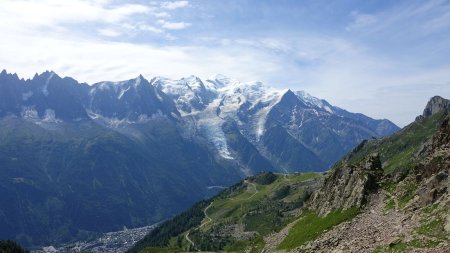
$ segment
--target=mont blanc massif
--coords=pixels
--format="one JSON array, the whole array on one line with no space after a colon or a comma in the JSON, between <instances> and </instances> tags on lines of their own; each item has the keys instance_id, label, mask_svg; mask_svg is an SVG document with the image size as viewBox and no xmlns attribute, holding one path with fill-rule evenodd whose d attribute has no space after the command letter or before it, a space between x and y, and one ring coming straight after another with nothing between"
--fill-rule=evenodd
<instances>
[{"instance_id":1,"label":"mont blanc massif","mask_svg":"<svg viewBox=\"0 0 450 253\"><path fill-rule=\"evenodd\" d=\"M269 87L259 82L241 82L219 75L203 80L194 76L175 80L159 77L146 80L142 75L127 81L86 84L48 71L25 80L3 69L0 79L0 238L15 240L26 248L57 252L59 244L74 251L115 252L176 252L199 251L264 252L444 252L449 249L450 226L448 181L449 157L449 115L450 101L440 97L432 98L421 116L402 130L387 119L376 120L359 113L352 113L302 91L283 90ZM157 224L130 243L109 248L83 248L82 242L104 238L105 233L147 226Z\"/></svg>"}]
</instances>

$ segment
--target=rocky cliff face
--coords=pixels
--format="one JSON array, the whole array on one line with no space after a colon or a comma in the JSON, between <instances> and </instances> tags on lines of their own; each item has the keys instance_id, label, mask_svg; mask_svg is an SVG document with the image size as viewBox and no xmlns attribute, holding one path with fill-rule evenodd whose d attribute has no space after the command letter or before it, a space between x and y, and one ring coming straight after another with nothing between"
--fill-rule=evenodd
<instances>
[{"instance_id":1,"label":"rocky cliff face","mask_svg":"<svg viewBox=\"0 0 450 253\"><path fill-rule=\"evenodd\" d=\"M432 140L424 146L418 155L422 162L415 168L416 180L419 185L418 193L420 198L420 205L424 206L432 203L444 195L448 193L448 186L449 182L448 177L450 165L450 124L448 116L447 116L442 124L439 132L433 136Z\"/></svg>"},{"instance_id":2,"label":"rocky cliff face","mask_svg":"<svg viewBox=\"0 0 450 253\"><path fill-rule=\"evenodd\" d=\"M427 104L423 112L422 116L424 117L428 117L434 114L446 109L450 109L450 100L445 99L439 96L433 96Z\"/></svg>"},{"instance_id":3,"label":"rocky cliff face","mask_svg":"<svg viewBox=\"0 0 450 253\"><path fill-rule=\"evenodd\" d=\"M369 156L363 161L357 165L350 165L346 164L332 170L325 180L321 189L313 193L309 202L309 209L318 210L320 215L325 215L334 210L342 209L345 210L354 207L360 208L367 203L368 194L377 190L379 186L378 183L383 174L381 166L380 158L378 154L374 154Z\"/></svg>"},{"instance_id":4,"label":"rocky cliff face","mask_svg":"<svg viewBox=\"0 0 450 253\"><path fill-rule=\"evenodd\" d=\"M437 210L443 210L443 212L438 212L439 216L444 222L444 227L445 231L450 232L450 203L450 182L449 178L450 168L450 120L448 115L447 115L441 125L439 132L434 135L432 139L426 144L418 155L422 161L415 169L416 177L416 181L418 185L416 201L413 205L417 208L424 207L434 204L437 204Z\"/></svg>"}]
</instances>

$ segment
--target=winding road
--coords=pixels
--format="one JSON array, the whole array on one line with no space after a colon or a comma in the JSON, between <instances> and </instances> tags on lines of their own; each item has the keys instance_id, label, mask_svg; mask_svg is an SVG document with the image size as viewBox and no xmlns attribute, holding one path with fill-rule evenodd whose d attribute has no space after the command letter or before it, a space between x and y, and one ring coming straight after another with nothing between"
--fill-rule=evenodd
<instances>
[{"instance_id":1,"label":"winding road","mask_svg":"<svg viewBox=\"0 0 450 253\"><path fill-rule=\"evenodd\" d=\"M201 223L201 225L197 228L201 228L213 221L211 217L207 214L208 209L212 206L213 202L211 202L203 211L204 215L207 220ZM248 180L245 180L243 181L254 188L254 192L252 195L245 199L243 200L248 200L252 198L259 192L255 184L247 181ZM185 235L186 242L187 241L194 247L195 247L195 243L189 238L190 231L193 229L190 230L189 229Z\"/></svg>"},{"instance_id":2,"label":"winding road","mask_svg":"<svg viewBox=\"0 0 450 253\"><path fill-rule=\"evenodd\" d=\"M202 222L202 224L198 227L201 228L207 224L211 222L212 222L212 218L207 214L207 210L212 206L213 202L211 202L203 211L204 214L207 220L208 221ZM186 233L185 238L193 247L195 247L195 243L189 238L190 230Z\"/></svg>"},{"instance_id":3,"label":"winding road","mask_svg":"<svg viewBox=\"0 0 450 253\"><path fill-rule=\"evenodd\" d=\"M212 219L209 215L208 217L207 210L212 206L213 202L211 202L204 210L204 212L203 210L205 216L208 220L207 221L202 223L199 227L200 228L201 228L207 224L213 221L212 220Z\"/></svg>"},{"instance_id":4,"label":"winding road","mask_svg":"<svg viewBox=\"0 0 450 253\"><path fill-rule=\"evenodd\" d=\"M194 242L189 238L189 236L190 230L186 233L185 238L194 248L195 246Z\"/></svg>"}]
</instances>

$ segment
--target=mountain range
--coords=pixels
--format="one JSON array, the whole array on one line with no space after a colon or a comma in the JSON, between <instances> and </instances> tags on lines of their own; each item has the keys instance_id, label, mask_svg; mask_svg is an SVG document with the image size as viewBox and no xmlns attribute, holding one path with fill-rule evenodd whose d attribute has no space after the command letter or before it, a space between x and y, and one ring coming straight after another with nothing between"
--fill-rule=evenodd
<instances>
[{"instance_id":1,"label":"mountain range","mask_svg":"<svg viewBox=\"0 0 450 253\"><path fill-rule=\"evenodd\" d=\"M163 220L185 209L195 202L217 193L218 189L231 185L245 177L263 171L284 172L324 171L364 139L377 138L395 133L399 128L388 120L375 120L359 113L351 113L301 91L281 90L266 86L259 82L241 82L219 75L204 81L193 76L176 80L159 77L148 80L142 76L121 82L102 82L90 85L48 71L25 80L3 70L0 74L0 201L7 204L0 206L0 238L16 239L25 245L41 245L91 237L97 233L120 229L124 226L132 227L150 224Z\"/></svg>"}]
</instances>

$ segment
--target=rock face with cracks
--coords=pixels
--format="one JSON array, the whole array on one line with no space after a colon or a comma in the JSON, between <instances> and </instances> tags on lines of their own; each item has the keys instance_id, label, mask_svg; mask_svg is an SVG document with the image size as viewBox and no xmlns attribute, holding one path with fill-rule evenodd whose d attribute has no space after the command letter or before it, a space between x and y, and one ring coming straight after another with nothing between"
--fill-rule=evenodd
<instances>
[{"instance_id":1,"label":"rock face with cracks","mask_svg":"<svg viewBox=\"0 0 450 253\"><path fill-rule=\"evenodd\" d=\"M345 210L354 207L361 207L366 204L369 193L376 191L378 188L378 182L383 173L381 166L380 158L378 154L373 154L357 165L346 165L333 169L325 180L321 189L313 193L309 202L309 209L319 211L319 215L325 215L334 210L341 209Z\"/></svg>"},{"instance_id":2,"label":"rock face with cracks","mask_svg":"<svg viewBox=\"0 0 450 253\"><path fill-rule=\"evenodd\" d=\"M443 98L439 96L433 96L427 104L422 115L424 117L428 117L443 110L450 109L450 100Z\"/></svg>"}]
</instances>

